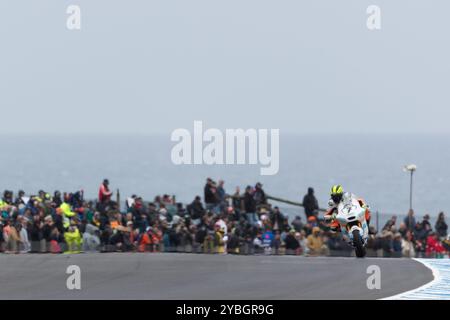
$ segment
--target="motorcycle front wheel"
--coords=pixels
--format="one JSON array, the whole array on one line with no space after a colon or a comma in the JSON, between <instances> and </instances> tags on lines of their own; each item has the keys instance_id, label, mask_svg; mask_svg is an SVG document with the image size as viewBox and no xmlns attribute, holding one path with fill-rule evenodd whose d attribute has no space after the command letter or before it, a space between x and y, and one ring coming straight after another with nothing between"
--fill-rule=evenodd
<instances>
[{"instance_id":1,"label":"motorcycle front wheel","mask_svg":"<svg viewBox=\"0 0 450 320\"><path fill-rule=\"evenodd\" d=\"M363 243L362 239L360 235L359 230L355 230L352 232L353 236L353 243L355 250L356 257L361 258L362 258L366 255L366 251L364 246Z\"/></svg>"}]
</instances>

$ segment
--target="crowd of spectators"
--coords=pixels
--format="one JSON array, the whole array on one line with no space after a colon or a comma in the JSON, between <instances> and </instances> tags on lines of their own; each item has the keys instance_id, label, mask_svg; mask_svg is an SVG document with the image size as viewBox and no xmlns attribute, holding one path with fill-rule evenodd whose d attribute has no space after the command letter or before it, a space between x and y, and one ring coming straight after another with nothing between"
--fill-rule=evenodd
<instances>
[{"instance_id":1,"label":"crowd of spectators","mask_svg":"<svg viewBox=\"0 0 450 320\"><path fill-rule=\"evenodd\" d=\"M430 217L427 213L421 221L417 221L413 210L410 210L404 220L397 224L397 216L393 216L385 224L380 233L373 231L368 244L369 249L378 250L385 257L443 257L449 253L450 249L450 243L448 233L448 226L445 220L445 216L443 212L439 213L434 229L430 222Z\"/></svg>"},{"instance_id":2,"label":"crowd of spectators","mask_svg":"<svg viewBox=\"0 0 450 320\"><path fill-rule=\"evenodd\" d=\"M282 254L315 256L320 255L351 255L353 251L340 234L330 232L328 225L320 216L318 202L311 187L303 199L305 219L299 215L291 220L279 208L270 203L261 183L246 187L243 193L238 186L232 193L226 193L224 180L216 182L208 177L204 189L203 199L197 195L192 202L186 205L177 202L174 196L167 195L157 196L150 202L135 194L121 202L118 192L114 195L109 186L109 181L105 179L99 189L98 200L86 201L82 190L71 193L54 192L50 194L42 190L35 195L28 195L20 190L16 196L12 191L5 191L0 202L0 251L7 253L74 253L94 251L109 252L180 252L228 254ZM443 257L449 253L450 245L444 213L440 214L434 229L430 226L428 214L420 223L415 220L414 212L410 211L404 221L397 226L396 216L392 217L379 233L372 225L368 245L368 255L388 257Z\"/></svg>"}]
</instances>

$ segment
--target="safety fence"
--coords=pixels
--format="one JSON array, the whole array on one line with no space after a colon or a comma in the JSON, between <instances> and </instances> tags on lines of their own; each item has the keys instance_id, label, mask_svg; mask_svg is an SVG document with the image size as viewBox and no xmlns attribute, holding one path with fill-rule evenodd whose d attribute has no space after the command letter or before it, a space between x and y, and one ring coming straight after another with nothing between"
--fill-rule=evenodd
<instances>
[{"instance_id":1,"label":"safety fence","mask_svg":"<svg viewBox=\"0 0 450 320\"><path fill-rule=\"evenodd\" d=\"M314 251L301 247L297 249L287 249L283 246L279 247L261 246L256 246L252 243L242 243L233 247L219 246L215 245L214 242L194 243L179 245L166 245L163 243L138 245L121 243L117 244L100 244L96 246L90 246L80 243L74 243L68 244L64 242L48 241L42 240L40 241L30 241L30 248L25 248L20 244L11 246L11 242L6 245L3 242L0 246L0 252L7 253L37 253L46 254L103 252L125 252L148 253L181 253L204 254L223 254L225 253L239 255L271 255L280 256L284 255L295 256L321 256L344 257L351 257L355 256L354 251L350 247L340 250L333 250L324 245L320 250ZM387 252L381 249L375 250L376 249L366 248L366 257L403 258L402 252ZM418 252L413 256L407 256L410 258L449 258L449 254L435 254L437 253L426 254L423 252Z\"/></svg>"}]
</instances>

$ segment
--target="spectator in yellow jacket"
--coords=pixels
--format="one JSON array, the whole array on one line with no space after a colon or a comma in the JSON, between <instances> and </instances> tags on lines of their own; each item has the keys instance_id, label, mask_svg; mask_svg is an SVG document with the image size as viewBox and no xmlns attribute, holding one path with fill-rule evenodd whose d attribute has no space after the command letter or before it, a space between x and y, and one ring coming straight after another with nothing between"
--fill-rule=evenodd
<instances>
[{"instance_id":1,"label":"spectator in yellow jacket","mask_svg":"<svg viewBox=\"0 0 450 320\"><path fill-rule=\"evenodd\" d=\"M312 255L317 255L326 254L327 250L326 246L323 241L322 237L320 235L320 228L318 227L314 227L311 234L307 237L307 246L309 250L309 254Z\"/></svg>"},{"instance_id":2,"label":"spectator in yellow jacket","mask_svg":"<svg viewBox=\"0 0 450 320\"><path fill-rule=\"evenodd\" d=\"M70 217L71 219L74 215L75 217L75 212L72 211L71 207L68 203L64 202L63 202L60 207L61 212L62 210L63 216L63 224L64 228L68 228L70 225Z\"/></svg>"},{"instance_id":3,"label":"spectator in yellow jacket","mask_svg":"<svg viewBox=\"0 0 450 320\"><path fill-rule=\"evenodd\" d=\"M68 231L64 233L64 237L67 245L67 251L63 252L65 253L81 253L82 237L78 229L75 225L73 225L69 227Z\"/></svg>"}]
</instances>

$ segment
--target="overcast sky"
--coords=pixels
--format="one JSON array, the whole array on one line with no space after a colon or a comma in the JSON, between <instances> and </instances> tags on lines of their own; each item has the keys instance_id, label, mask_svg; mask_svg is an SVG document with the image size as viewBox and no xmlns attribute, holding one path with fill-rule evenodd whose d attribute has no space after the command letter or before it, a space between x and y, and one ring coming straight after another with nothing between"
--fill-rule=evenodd
<instances>
[{"instance_id":1,"label":"overcast sky","mask_svg":"<svg viewBox=\"0 0 450 320\"><path fill-rule=\"evenodd\" d=\"M165 134L177 128L192 128L193 120L203 120L207 127L230 128L279 128L284 132L306 133L367 132L428 132L449 133L448 120L450 116L449 80L450 74L449 1L409 0L396 1L334 0L214 0L65 0L5 0L0 2L0 97L1 119L0 133L158 133ZM82 30L69 32L66 27L66 9L69 4L80 4L82 16ZM381 7L381 31L369 31L366 26L366 7L374 3Z\"/></svg>"}]
</instances>

